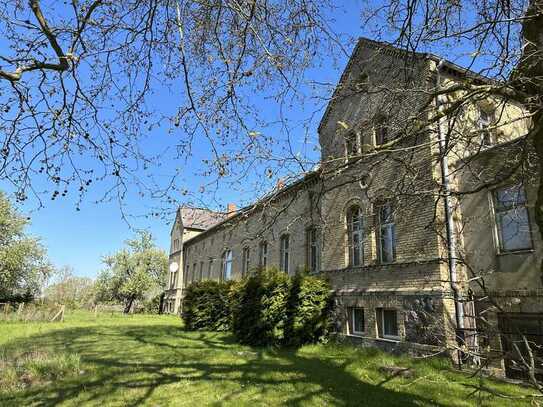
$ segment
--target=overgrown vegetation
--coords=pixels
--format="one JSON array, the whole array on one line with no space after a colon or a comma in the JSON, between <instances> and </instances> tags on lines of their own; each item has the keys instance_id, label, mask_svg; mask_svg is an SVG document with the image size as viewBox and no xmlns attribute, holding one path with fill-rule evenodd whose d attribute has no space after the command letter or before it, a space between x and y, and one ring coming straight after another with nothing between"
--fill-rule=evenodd
<instances>
[{"instance_id":1,"label":"overgrown vegetation","mask_svg":"<svg viewBox=\"0 0 543 407\"><path fill-rule=\"evenodd\" d=\"M34 350L13 354L0 354L0 387L5 392L12 392L22 390L26 388L62 379L66 377L76 375L80 373L80 358L77 354L55 353L44 352L39 350Z\"/></svg>"},{"instance_id":2,"label":"overgrown vegetation","mask_svg":"<svg viewBox=\"0 0 543 407\"><path fill-rule=\"evenodd\" d=\"M24 386L7 387L0 384L0 406L117 406L136 405L149 406L184 405L205 406L214 405L227 406L254 405L277 406L281 405L304 406L445 406L466 407L473 406L478 398L469 395L480 380L452 369L446 359L414 359L404 356L396 356L372 349L365 349L335 343L328 345L306 345L299 348L253 348L235 343L232 333L192 331L183 330L176 316L132 315L101 313L96 317L92 312L68 311L64 323L10 323L8 329L0 325L0 349L11 355L21 354L29 349L38 349L49 356L64 355L66 362L54 362L57 376L40 376ZM519 397L529 396L533 390L485 379L483 385L496 393ZM494 395L482 394L480 400L483 406L504 406L509 407L529 405L532 399L504 399ZM391 375L382 367L397 366L411 369L409 377ZM79 354L79 367L75 361L68 360ZM71 366L67 371L60 367L64 363ZM5 370L0 367L0 375L5 376Z\"/></svg>"},{"instance_id":3,"label":"overgrown vegetation","mask_svg":"<svg viewBox=\"0 0 543 407\"><path fill-rule=\"evenodd\" d=\"M301 273L291 277L276 268L259 270L236 282L221 282L211 281L195 282L188 287L183 304L183 317L187 330L207 330L222 331L230 329L240 343L258 346L277 345L289 345L296 346L319 341L327 335L331 322L331 307L332 301L331 288L326 281Z\"/></svg>"}]
</instances>

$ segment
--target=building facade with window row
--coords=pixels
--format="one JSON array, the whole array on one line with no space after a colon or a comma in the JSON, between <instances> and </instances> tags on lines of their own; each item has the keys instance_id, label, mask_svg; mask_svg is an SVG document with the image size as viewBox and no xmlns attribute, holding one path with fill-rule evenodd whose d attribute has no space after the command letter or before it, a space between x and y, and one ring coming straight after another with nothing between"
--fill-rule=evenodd
<instances>
[{"instance_id":1,"label":"building facade with window row","mask_svg":"<svg viewBox=\"0 0 543 407\"><path fill-rule=\"evenodd\" d=\"M542 244L533 216L536 186L532 178L537 168L524 165L521 177L512 176L506 184L491 181L519 161L527 121L514 119L523 109L513 104L498 112L488 97L475 106L465 107L459 125L445 120L417 131L405 127L413 113L423 111L433 90L461 80L469 73L432 55L407 53L389 45L361 39L355 49L319 126L321 161L319 168L287 186L280 183L270 195L245 208L220 214L202 210L199 215L216 220L182 238L185 221L182 211L178 211L172 234L172 248L183 247L172 253L171 264L182 273L174 277L176 298L172 311L178 313L183 286L205 279L237 279L259 267L275 267L290 274L305 270L330 280L336 295L337 326L341 333L354 339L386 347L410 345L431 346L456 343L455 333L479 329L475 322L475 314L484 310L491 319L506 329L522 326L537 333L543 324L543 286L538 266L542 259ZM485 308L484 295L473 274L474 270L485 275L486 287L500 302L500 310ZM507 349L509 337L497 335L489 339L496 348ZM443 177L449 189L473 192L448 196ZM429 115L441 107L438 99L430 103ZM495 131L496 123L511 117L510 123ZM514 317L501 321L507 314Z\"/></svg>"}]
</instances>

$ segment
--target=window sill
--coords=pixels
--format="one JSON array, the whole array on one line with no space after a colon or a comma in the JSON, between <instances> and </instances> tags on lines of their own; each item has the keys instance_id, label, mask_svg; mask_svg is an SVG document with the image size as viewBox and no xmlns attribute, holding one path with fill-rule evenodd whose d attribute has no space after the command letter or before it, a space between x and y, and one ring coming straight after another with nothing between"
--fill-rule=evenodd
<instances>
[{"instance_id":1,"label":"window sill","mask_svg":"<svg viewBox=\"0 0 543 407\"><path fill-rule=\"evenodd\" d=\"M369 337L365 336L365 333L350 333L345 335L348 337L363 338L367 338Z\"/></svg>"},{"instance_id":2,"label":"window sill","mask_svg":"<svg viewBox=\"0 0 543 407\"><path fill-rule=\"evenodd\" d=\"M513 251L509 251L497 252L496 255L500 257L502 256L513 255L524 255L533 253L536 251L532 248L530 249L524 249Z\"/></svg>"},{"instance_id":3,"label":"window sill","mask_svg":"<svg viewBox=\"0 0 543 407\"><path fill-rule=\"evenodd\" d=\"M398 337L387 337L389 338L383 337L377 337L376 340L385 342L394 343L398 343L400 342L400 338Z\"/></svg>"}]
</instances>

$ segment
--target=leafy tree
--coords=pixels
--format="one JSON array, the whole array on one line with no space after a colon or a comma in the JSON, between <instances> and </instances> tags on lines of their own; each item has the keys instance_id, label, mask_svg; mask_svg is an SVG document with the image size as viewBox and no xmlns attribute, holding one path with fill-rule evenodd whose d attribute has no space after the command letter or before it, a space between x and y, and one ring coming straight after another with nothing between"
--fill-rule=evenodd
<instances>
[{"instance_id":1,"label":"leafy tree","mask_svg":"<svg viewBox=\"0 0 543 407\"><path fill-rule=\"evenodd\" d=\"M135 302L141 300L163 289L165 284L168 266L168 258L165 252L155 246L154 239L150 233L144 231L138 233L136 237L125 242L127 246L116 253L103 257L106 269L102 271L98 277L96 285L97 301L110 301L124 303L124 313L130 312Z\"/></svg>"},{"instance_id":2,"label":"leafy tree","mask_svg":"<svg viewBox=\"0 0 543 407\"><path fill-rule=\"evenodd\" d=\"M12 300L23 297L30 298L39 293L40 288L51 271L51 267L46 258L46 252L38 239L27 235L24 230L28 223L28 219L24 217L15 210L10 201L0 192L0 300Z\"/></svg>"},{"instance_id":3,"label":"leafy tree","mask_svg":"<svg viewBox=\"0 0 543 407\"><path fill-rule=\"evenodd\" d=\"M94 293L94 281L90 278L74 276L73 268L69 266L64 266L55 271L56 276L55 281L46 288L44 294L48 300L66 305L72 308L78 308L91 303L93 301Z\"/></svg>"}]
</instances>

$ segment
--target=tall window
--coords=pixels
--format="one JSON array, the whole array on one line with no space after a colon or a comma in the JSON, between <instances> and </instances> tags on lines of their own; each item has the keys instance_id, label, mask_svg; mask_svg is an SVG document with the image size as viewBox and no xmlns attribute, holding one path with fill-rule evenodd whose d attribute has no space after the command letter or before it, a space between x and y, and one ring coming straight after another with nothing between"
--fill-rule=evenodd
<instances>
[{"instance_id":1,"label":"tall window","mask_svg":"<svg viewBox=\"0 0 543 407\"><path fill-rule=\"evenodd\" d=\"M390 263L394 261L396 257L395 225L393 210L391 202L387 202L379 207L378 214L378 225L379 229L378 232L379 261L382 263Z\"/></svg>"},{"instance_id":2,"label":"tall window","mask_svg":"<svg viewBox=\"0 0 543 407\"><path fill-rule=\"evenodd\" d=\"M524 188L520 185L514 185L501 188L494 191L494 200L495 216L498 234L499 248L500 252L508 252L532 248L532 241L530 229L529 215L526 205L526 196Z\"/></svg>"},{"instance_id":3,"label":"tall window","mask_svg":"<svg viewBox=\"0 0 543 407\"><path fill-rule=\"evenodd\" d=\"M197 263L194 263L193 266L192 272L192 276L191 280L192 282L197 281Z\"/></svg>"},{"instance_id":4,"label":"tall window","mask_svg":"<svg viewBox=\"0 0 543 407\"><path fill-rule=\"evenodd\" d=\"M250 248L248 247L244 247L242 253L242 275L246 275L249 271L250 261Z\"/></svg>"},{"instance_id":5,"label":"tall window","mask_svg":"<svg viewBox=\"0 0 543 407\"><path fill-rule=\"evenodd\" d=\"M320 268L319 265L320 258L319 241L319 237L318 228L313 227L306 230L307 236L307 249L308 251L307 256L308 262L307 266L308 266L310 272L318 272Z\"/></svg>"},{"instance_id":6,"label":"tall window","mask_svg":"<svg viewBox=\"0 0 543 407\"><path fill-rule=\"evenodd\" d=\"M493 141L492 133L489 127L494 124L495 118L495 114L494 110L479 108L478 126L480 130L481 138L481 146L486 147L492 145Z\"/></svg>"},{"instance_id":7,"label":"tall window","mask_svg":"<svg viewBox=\"0 0 543 407\"><path fill-rule=\"evenodd\" d=\"M382 117L376 119L376 124L374 129L375 135L375 144L378 146L386 143L391 140L390 139L389 130L386 122L386 118Z\"/></svg>"},{"instance_id":8,"label":"tall window","mask_svg":"<svg viewBox=\"0 0 543 407\"><path fill-rule=\"evenodd\" d=\"M174 238L173 246L173 250L174 252L179 250L179 240L177 237L175 240Z\"/></svg>"},{"instance_id":9,"label":"tall window","mask_svg":"<svg viewBox=\"0 0 543 407\"><path fill-rule=\"evenodd\" d=\"M354 206L349 209L347 216L348 235L349 257L349 265L354 266L360 266L363 262L363 227L361 211L360 207Z\"/></svg>"},{"instance_id":10,"label":"tall window","mask_svg":"<svg viewBox=\"0 0 543 407\"><path fill-rule=\"evenodd\" d=\"M199 281L202 281L204 279L203 270L204 266L204 262L202 261L200 262L199 275Z\"/></svg>"},{"instance_id":11,"label":"tall window","mask_svg":"<svg viewBox=\"0 0 543 407\"><path fill-rule=\"evenodd\" d=\"M288 274L289 272L289 263L290 257L289 259L290 242L289 235L282 235L280 239L280 270L283 271Z\"/></svg>"},{"instance_id":12,"label":"tall window","mask_svg":"<svg viewBox=\"0 0 543 407\"><path fill-rule=\"evenodd\" d=\"M189 283L190 283L190 266L188 263L185 268L185 279L184 284Z\"/></svg>"},{"instance_id":13,"label":"tall window","mask_svg":"<svg viewBox=\"0 0 543 407\"><path fill-rule=\"evenodd\" d=\"M397 315L397 311L394 309L390 309L378 308L376 313L378 325L378 331L379 337L391 339L398 339L399 335Z\"/></svg>"},{"instance_id":14,"label":"tall window","mask_svg":"<svg viewBox=\"0 0 543 407\"><path fill-rule=\"evenodd\" d=\"M211 257L208 262L208 266L207 275L208 279L211 279L212 277L213 260Z\"/></svg>"},{"instance_id":15,"label":"tall window","mask_svg":"<svg viewBox=\"0 0 543 407\"><path fill-rule=\"evenodd\" d=\"M268 251L268 244L266 241L262 241L259 245L259 264L260 268L264 269L267 267Z\"/></svg>"},{"instance_id":16,"label":"tall window","mask_svg":"<svg viewBox=\"0 0 543 407\"><path fill-rule=\"evenodd\" d=\"M223 279L227 280L231 279L232 275L232 251L228 249L223 252L222 259L222 275Z\"/></svg>"}]
</instances>

